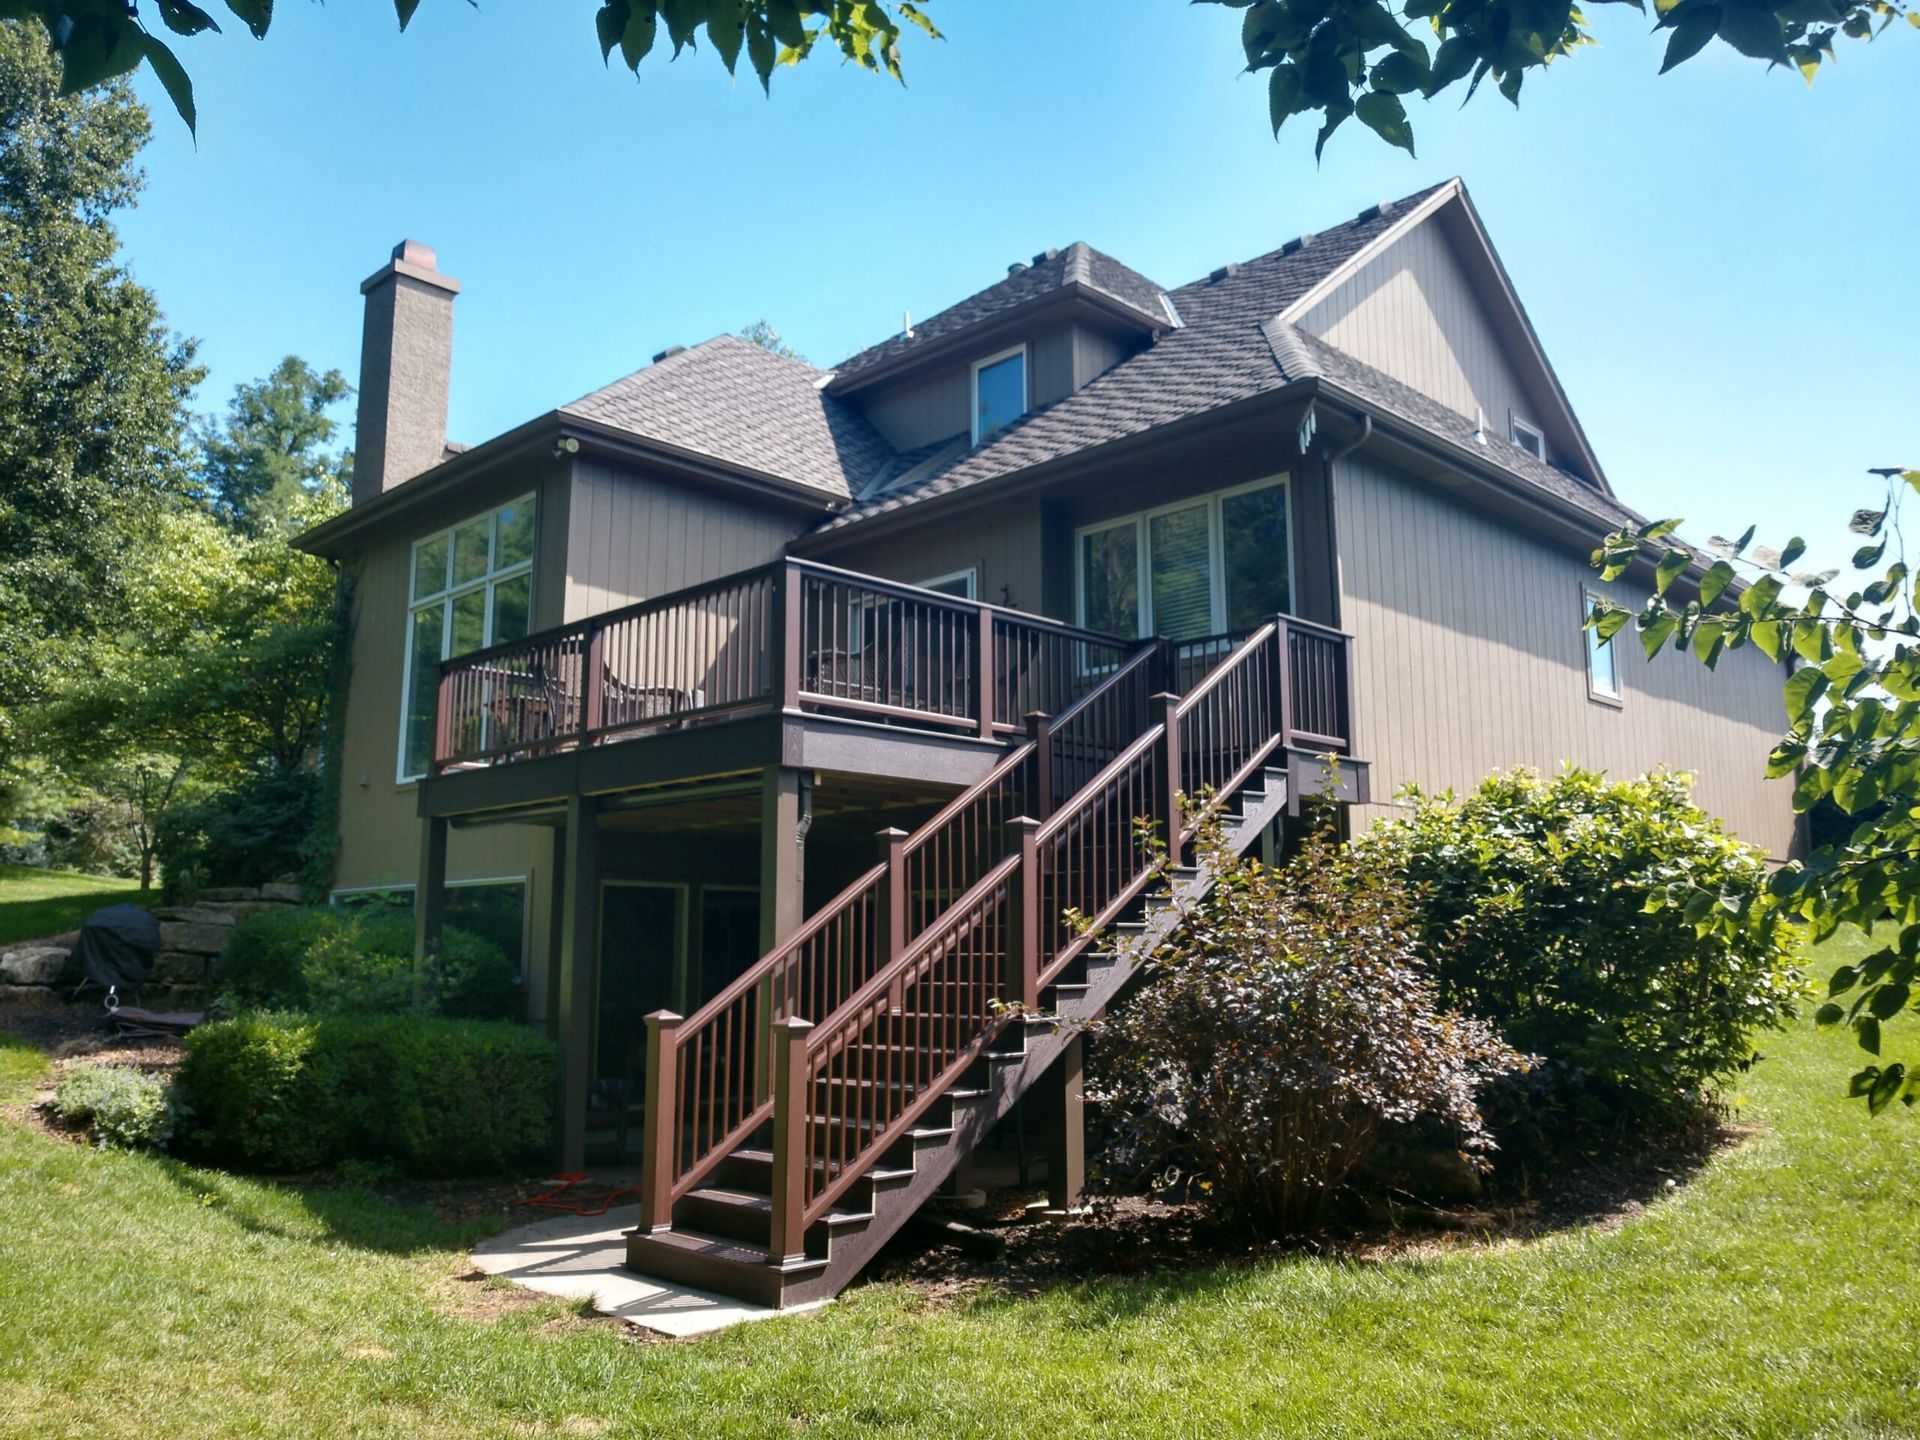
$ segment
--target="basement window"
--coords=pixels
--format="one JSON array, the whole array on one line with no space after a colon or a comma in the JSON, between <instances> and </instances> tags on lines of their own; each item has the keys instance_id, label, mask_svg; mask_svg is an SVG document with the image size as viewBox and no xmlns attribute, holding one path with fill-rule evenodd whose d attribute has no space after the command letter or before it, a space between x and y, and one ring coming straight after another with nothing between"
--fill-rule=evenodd
<instances>
[{"instance_id":1,"label":"basement window","mask_svg":"<svg viewBox=\"0 0 1920 1440\"><path fill-rule=\"evenodd\" d=\"M1510 417L1510 437L1513 444L1544 461L1546 457L1546 445L1543 432L1537 427L1515 415Z\"/></svg>"},{"instance_id":2,"label":"basement window","mask_svg":"<svg viewBox=\"0 0 1920 1440\"><path fill-rule=\"evenodd\" d=\"M1028 410L1027 349L1022 345L974 363L972 371L973 443L977 445L1011 424Z\"/></svg>"}]
</instances>

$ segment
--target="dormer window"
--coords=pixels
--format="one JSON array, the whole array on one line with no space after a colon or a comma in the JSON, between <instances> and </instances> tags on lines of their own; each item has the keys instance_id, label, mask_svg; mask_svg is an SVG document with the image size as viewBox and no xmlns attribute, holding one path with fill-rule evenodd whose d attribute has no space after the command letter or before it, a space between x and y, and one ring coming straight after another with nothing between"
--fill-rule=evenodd
<instances>
[{"instance_id":1,"label":"dormer window","mask_svg":"<svg viewBox=\"0 0 1920 1440\"><path fill-rule=\"evenodd\" d=\"M1015 421L1028 410L1027 349L1022 345L976 362L972 367L973 443L977 445Z\"/></svg>"},{"instance_id":2,"label":"dormer window","mask_svg":"<svg viewBox=\"0 0 1920 1440\"><path fill-rule=\"evenodd\" d=\"M1546 457L1546 446L1543 431L1515 414L1510 419L1510 438L1513 444L1544 461Z\"/></svg>"}]
</instances>

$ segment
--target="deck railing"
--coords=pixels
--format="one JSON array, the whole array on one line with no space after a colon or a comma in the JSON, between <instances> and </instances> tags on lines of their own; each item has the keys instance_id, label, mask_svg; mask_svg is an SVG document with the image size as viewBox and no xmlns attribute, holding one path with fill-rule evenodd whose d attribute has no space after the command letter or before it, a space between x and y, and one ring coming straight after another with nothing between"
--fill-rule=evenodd
<instances>
[{"instance_id":1,"label":"deck railing","mask_svg":"<svg viewBox=\"0 0 1920 1440\"><path fill-rule=\"evenodd\" d=\"M440 665L435 771L479 767L659 732L728 715L787 708L985 737L1019 732L1031 711L1060 712L1115 670L1134 648L1131 643L1040 617L789 558L450 660Z\"/></svg>"},{"instance_id":2,"label":"deck railing","mask_svg":"<svg viewBox=\"0 0 1920 1440\"><path fill-rule=\"evenodd\" d=\"M1194 833L1183 817L1182 797L1207 792L1220 804L1284 748L1346 749L1345 636L1281 616L1248 635L1219 637L1191 650L1149 641L1108 662L1098 684L1054 716L1028 714L1026 740L915 833L882 832L875 865L688 1020L665 1012L650 1016L642 1228L664 1229L676 1203L735 1148L770 1124L775 1167L774 1260L797 1255L804 1233L990 1042L1013 1005L1034 1006L1041 991L1149 884L1155 871L1135 832L1138 817L1156 819L1175 862ZM1184 696L1161 689L1175 675L1191 679ZM903 686L894 693L924 704L931 694Z\"/></svg>"}]
</instances>

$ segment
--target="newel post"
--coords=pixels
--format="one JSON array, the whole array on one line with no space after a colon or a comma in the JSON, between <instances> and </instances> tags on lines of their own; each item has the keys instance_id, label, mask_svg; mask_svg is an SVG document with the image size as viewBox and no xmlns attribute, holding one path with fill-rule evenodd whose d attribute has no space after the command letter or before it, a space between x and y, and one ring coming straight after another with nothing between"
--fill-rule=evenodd
<instances>
[{"instance_id":1,"label":"newel post","mask_svg":"<svg viewBox=\"0 0 1920 1440\"><path fill-rule=\"evenodd\" d=\"M1042 822L1023 815L1007 822L1008 847L1018 850L1021 862L1009 880L1003 986L1005 1003L1019 1005L1031 1012L1038 1007L1038 979L1041 963L1043 909L1038 837Z\"/></svg>"},{"instance_id":2,"label":"newel post","mask_svg":"<svg viewBox=\"0 0 1920 1440\"><path fill-rule=\"evenodd\" d=\"M1275 617L1273 676L1275 715L1282 746L1290 748L1294 735L1294 716L1290 632L1287 619L1284 615Z\"/></svg>"},{"instance_id":3,"label":"newel post","mask_svg":"<svg viewBox=\"0 0 1920 1440\"><path fill-rule=\"evenodd\" d=\"M800 1261L805 1255L806 1179L810 1162L807 1139L810 1082L806 1038L814 1024L795 1016L773 1022L774 1078L772 1205L769 1262L779 1264Z\"/></svg>"},{"instance_id":4,"label":"newel post","mask_svg":"<svg viewBox=\"0 0 1920 1440\"><path fill-rule=\"evenodd\" d=\"M640 1230L653 1234L671 1227L675 1151L680 1129L677 1112L677 1031L684 1019L679 1014L663 1009L644 1016L647 1035L647 1059Z\"/></svg>"},{"instance_id":5,"label":"newel post","mask_svg":"<svg viewBox=\"0 0 1920 1440\"><path fill-rule=\"evenodd\" d=\"M1152 723L1161 727L1159 775L1154 802L1154 816L1164 828L1169 864L1180 864L1182 824L1180 797L1182 787L1180 726L1178 710L1180 696L1163 692L1152 696L1150 702Z\"/></svg>"},{"instance_id":6,"label":"newel post","mask_svg":"<svg viewBox=\"0 0 1920 1440\"><path fill-rule=\"evenodd\" d=\"M1041 711L1030 711L1024 717L1028 739L1035 747L1034 767L1035 783L1031 807L1035 816L1042 821L1051 818L1053 807L1054 778L1051 734L1053 721L1048 713Z\"/></svg>"},{"instance_id":7,"label":"newel post","mask_svg":"<svg viewBox=\"0 0 1920 1440\"><path fill-rule=\"evenodd\" d=\"M799 708L802 685L802 660L804 620L803 572L790 561L782 561L776 574L774 601L779 673L777 692L781 709L791 711Z\"/></svg>"},{"instance_id":8,"label":"newel post","mask_svg":"<svg viewBox=\"0 0 1920 1440\"><path fill-rule=\"evenodd\" d=\"M897 828L885 828L876 833L877 859L888 868L878 893L878 907L873 938L875 949L872 974L876 974L901 957L907 946L909 923L906 882L905 849L908 833ZM891 1008L898 1009L903 1005L903 978L896 978L890 997ZM854 977L850 977L844 998L860 987Z\"/></svg>"},{"instance_id":9,"label":"newel post","mask_svg":"<svg viewBox=\"0 0 1920 1440\"><path fill-rule=\"evenodd\" d=\"M975 633L970 649L970 681L974 701L977 732L983 738L993 738L996 712L993 611L984 605L975 604Z\"/></svg>"},{"instance_id":10,"label":"newel post","mask_svg":"<svg viewBox=\"0 0 1920 1440\"><path fill-rule=\"evenodd\" d=\"M446 662L439 666L435 706L434 747L429 766L429 773L438 774L443 763L451 758L453 751L450 741L452 732L450 696L452 677Z\"/></svg>"}]
</instances>

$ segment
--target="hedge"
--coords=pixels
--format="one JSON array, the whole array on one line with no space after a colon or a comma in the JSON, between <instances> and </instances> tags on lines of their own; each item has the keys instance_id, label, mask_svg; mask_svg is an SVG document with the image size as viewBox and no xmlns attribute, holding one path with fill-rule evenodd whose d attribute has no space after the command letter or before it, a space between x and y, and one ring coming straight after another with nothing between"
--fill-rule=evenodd
<instances>
[{"instance_id":1,"label":"hedge","mask_svg":"<svg viewBox=\"0 0 1920 1440\"><path fill-rule=\"evenodd\" d=\"M178 1081L189 1107L174 1148L185 1154L236 1168L300 1172L350 1159L389 1163L409 1174L429 1176L506 1171L544 1151L551 1133L556 1061L552 1042L519 1024L403 1016L322 1016L258 1013L205 1025L189 1035Z\"/></svg>"}]
</instances>

